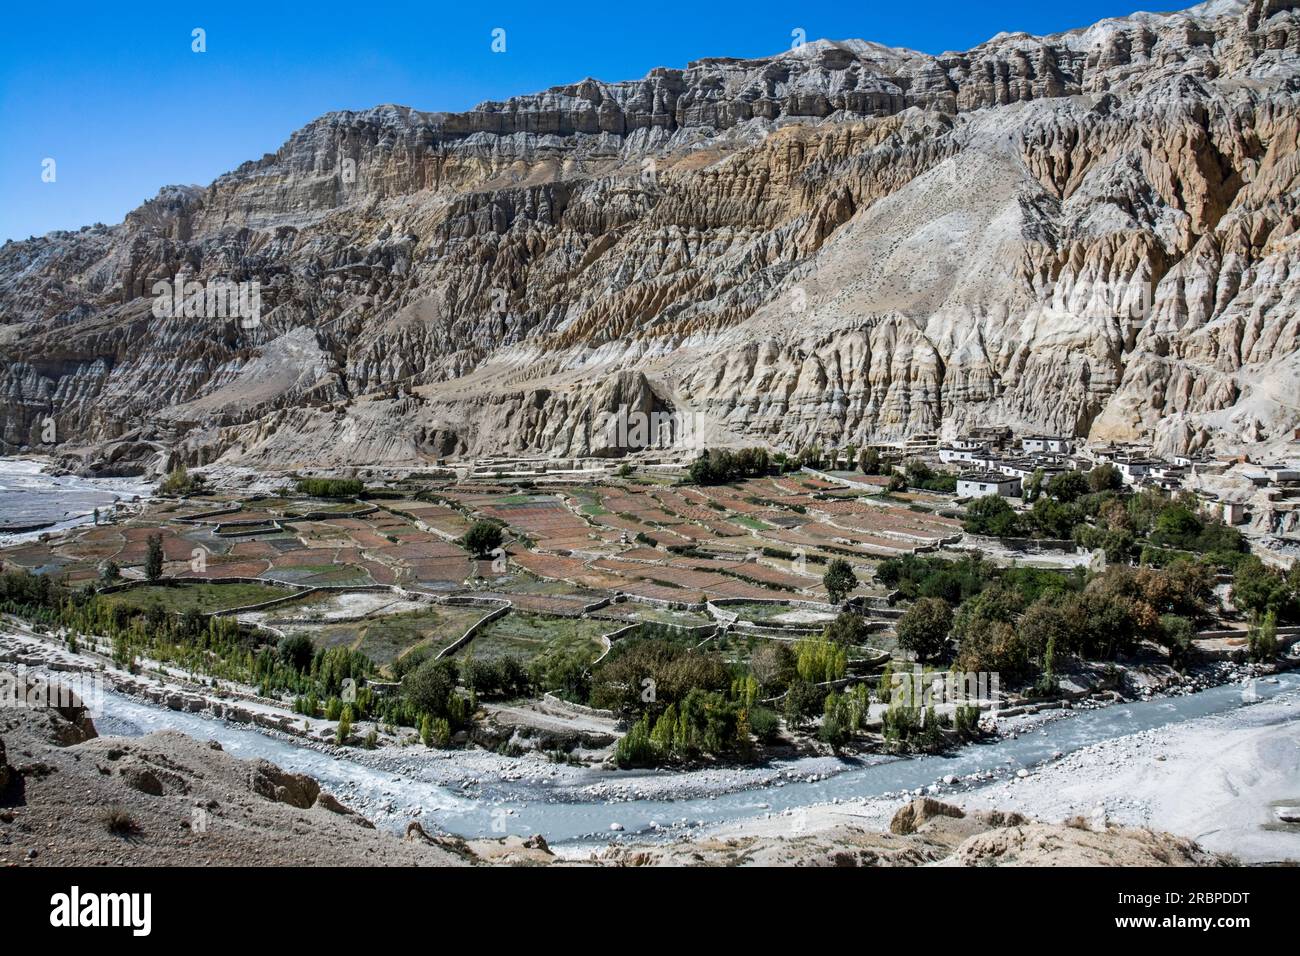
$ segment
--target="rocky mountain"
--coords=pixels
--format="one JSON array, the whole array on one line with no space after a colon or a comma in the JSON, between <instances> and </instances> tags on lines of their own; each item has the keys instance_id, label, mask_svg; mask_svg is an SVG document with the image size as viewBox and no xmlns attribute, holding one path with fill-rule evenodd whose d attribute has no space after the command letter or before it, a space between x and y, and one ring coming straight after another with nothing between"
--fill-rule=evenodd
<instances>
[{"instance_id":1,"label":"rocky mountain","mask_svg":"<svg viewBox=\"0 0 1300 956\"><path fill-rule=\"evenodd\" d=\"M1161 451L1254 448L1290 438L1300 419L1300 151L1300 0L1214 0L1178 14L1140 14L1057 35L1001 34L971 51L936 56L859 41L817 41L763 60L708 59L627 82L584 81L453 115L392 106L326 115L207 187L168 187L117 224L56 233L0 247L0 451L51 448L102 473L157 466L170 459L286 467L354 464L409 465L446 457L501 453L619 455L630 443L601 427L602 414L624 407L678 416L696 441L835 446L992 423L1093 437L1152 441ZM256 283L254 319L208 303L196 314L158 315L163 280L187 283Z\"/></svg>"}]
</instances>

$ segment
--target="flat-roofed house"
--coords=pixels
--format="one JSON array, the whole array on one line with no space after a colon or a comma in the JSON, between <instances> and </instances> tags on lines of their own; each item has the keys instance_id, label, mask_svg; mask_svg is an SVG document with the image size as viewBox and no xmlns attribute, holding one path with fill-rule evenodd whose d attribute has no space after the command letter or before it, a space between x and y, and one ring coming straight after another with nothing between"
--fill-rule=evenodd
<instances>
[{"instance_id":1,"label":"flat-roofed house","mask_svg":"<svg viewBox=\"0 0 1300 956\"><path fill-rule=\"evenodd\" d=\"M959 476L957 482L957 497L962 498L974 498L990 496L1015 497L1021 493L1021 482L1019 478L996 472L967 472Z\"/></svg>"},{"instance_id":2,"label":"flat-roofed house","mask_svg":"<svg viewBox=\"0 0 1300 956\"><path fill-rule=\"evenodd\" d=\"M1021 441L1022 452L1029 454L1039 453L1044 454L1058 454L1063 455L1070 454L1072 450L1072 443L1070 439L1059 436L1034 435L1023 437Z\"/></svg>"}]
</instances>

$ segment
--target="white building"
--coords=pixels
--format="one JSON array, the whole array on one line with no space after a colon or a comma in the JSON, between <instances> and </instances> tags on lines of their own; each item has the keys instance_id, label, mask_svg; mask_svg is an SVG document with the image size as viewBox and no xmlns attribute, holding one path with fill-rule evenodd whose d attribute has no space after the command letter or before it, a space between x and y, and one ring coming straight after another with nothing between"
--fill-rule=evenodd
<instances>
[{"instance_id":1,"label":"white building","mask_svg":"<svg viewBox=\"0 0 1300 956\"><path fill-rule=\"evenodd\" d=\"M1033 454L1037 453L1066 455L1072 452L1072 440L1058 436L1049 436L1037 435L1022 438L1021 443L1022 451L1027 454Z\"/></svg>"},{"instance_id":2,"label":"white building","mask_svg":"<svg viewBox=\"0 0 1300 956\"><path fill-rule=\"evenodd\" d=\"M986 458L989 454L989 448L985 445L976 445L972 447L966 447L959 441L950 446L940 446L939 455L941 462L948 463L970 463L980 458Z\"/></svg>"},{"instance_id":3,"label":"white building","mask_svg":"<svg viewBox=\"0 0 1300 956\"><path fill-rule=\"evenodd\" d=\"M1224 501L1222 504L1222 518L1225 524L1232 526L1240 524L1245 521L1245 504L1237 501Z\"/></svg>"},{"instance_id":4,"label":"white building","mask_svg":"<svg viewBox=\"0 0 1300 956\"><path fill-rule=\"evenodd\" d=\"M1141 481L1157 463L1148 459L1134 458L1116 458L1113 462L1114 466L1120 471L1126 483L1135 484Z\"/></svg>"},{"instance_id":5,"label":"white building","mask_svg":"<svg viewBox=\"0 0 1300 956\"><path fill-rule=\"evenodd\" d=\"M957 497L962 498L975 498L996 495L1003 497L1014 497L1021 494L1021 479L995 472L971 472L960 475L957 482Z\"/></svg>"}]
</instances>

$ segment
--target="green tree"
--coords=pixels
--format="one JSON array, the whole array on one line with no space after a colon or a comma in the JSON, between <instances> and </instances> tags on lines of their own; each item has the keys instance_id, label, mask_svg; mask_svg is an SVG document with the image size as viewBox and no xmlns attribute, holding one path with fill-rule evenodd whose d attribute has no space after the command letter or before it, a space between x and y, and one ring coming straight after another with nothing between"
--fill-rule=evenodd
<instances>
[{"instance_id":1,"label":"green tree","mask_svg":"<svg viewBox=\"0 0 1300 956\"><path fill-rule=\"evenodd\" d=\"M477 521L459 540L460 545L477 558L484 558L488 557L501 546L503 537L500 526L492 522L486 521Z\"/></svg>"},{"instance_id":2,"label":"green tree","mask_svg":"<svg viewBox=\"0 0 1300 956\"><path fill-rule=\"evenodd\" d=\"M1259 558L1252 555L1240 561L1236 569L1231 594L1232 603L1239 609L1257 618L1271 612L1277 617L1288 620L1293 618L1296 606L1296 595L1287 579L1279 572L1266 566Z\"/></svg>"},{"instance_id":3,"label":"green tree","mask_svg":"<svg viewBox=\"0 0 1300 956\"><path fill-rule=\"evenodd\" d=\"M1024 483L1023 490L1023 496L1026 502L1032 503L1038 500L1043 488L1044 483L1046 479L1045 473L1041 468L1035 470Z\"/></svg>"},{"instance_id":4,"label":"green tree","mask_svg":"<svg viewBox=\"0 0 1300 956\"><path fill-rule=\"evenodd\" d=\"M417 712L438 717L447 716L450 706L449 702L455 690L457 677L455 665L451 661L429 659L422 663L404 677L401 684L402 693Z\"/></svg>"},{"instance_id":5,"label":"green tree","mask_svg":"<svg viewBox=\"0 0 1300 956\"><path fill-rule=\"evenodd\" d=\"M156 533L150 535L147 540L147 549L145 565L146 578L151 582L155 582L162 576L164 556L161 535Z\"/></svg>"},{"instance_id":6,"label":"green tree","mask_svg":"<svg viewBox=\"0 0 1300 956\"><path fill-rule=\"evenodd\" d=\"M925 662L940 656L946 648L953 623L953 614L947 602L939 598L925 597L915 602L898 621L896 630L899 646L914 653L918 661Z\"/></svg>"},{"instance_id":7,"label":"green tree","mask_svg":"<svg viewBox=\"0 0 1300 956\"><path fill-rule=\"evenodd\" d=\"M858 463L861 470L865 475L874 476L880 474L881 462L879 453L876 448L868 447L861 450L859 454Z\"/></svg>"},{"instance_id":8,"label":"green tree","mask_svg":"<svg viewBox=\"0 0 1300 956\"><path fill-rule=\"evenodd\" d=\"M1123 488L1123 475L1112 463L1105 463L1090 471L1087 476L1088 486L1093 493L1099 493L1107 491L1117 491Z\"/></svg>"},{"instance_id":9,"label":"green tree","mask_svg":"<svg viewBox=\"0 0 1300 956\"><path fill-rule=\"evenodd\" d=\"M1278 652L1277 627L1277 620L1275 612L1269 610L1263 616L1259 625L1251 630L1249 637L1249 651L1252 660L1261 663L1272 662L1276 657Z\"/></svg>"},{"instance_id":10,"label":"green tree","mask_svg":"<svg viewBox=\"0 0 1300 956\"><path fill-rule=\"evenodd\" d=\"M110 585L117 583L121 578L120 568L116 561L109 559L102 567L100 573L101 584Z\"/></svg>"},{"instance_id":11,"label":"green tree","mask_svg":"<svg viewBox=\"0 0 1300 956\"><path fill-rule=\"evenodd\" d=\"M837 604L842 603L858 585L858 580L852 568L847 561L837 558L830 562L823 578L823 582L831 602Z\"/></svg>"},{"instance_id":12,"label":"green tree","mask_svg":"<svg viewBox=\"0 0 1300 956\"><path fill-rule=\"evenodd\" d=\"M1062 503L1072 503L1089 492L1089 481L1082 472L1071 470L1053 476L1046 484L1047 493Z\"/></svg>"},{"instance_id":13,"label":"green tree","mask_svg":"<svg viewBox=\"0 0 1300 956\"><path fill-rule=\"evenodd\" d=\"M1194 650L1195 629L1191 621L1184 617L1173 614L1161 615L1159 622L1159 642L1168 651L1171 663L1181 668L1187 664Z\"/></svg>"},{"instance_id":14,"label":"green tree","mask_svg":"<svg viewBox=\"0 0 1300 956\"><path fill-rule=\"evenodd\" d=\"M306 634L296 633L283 637L277 647L277 652L282 661L296 672L300 674L308 670L311 664L315 651L312 641Z\"/></svg>"},{"instance_id":15,"label":"green tree","mask_svg":"<svg viewBox=\"0 0 1300 956\"><path fill-rule=\"evenodd\" d=\"M1018 516L1007 501L999 495L988 495L976 499L967 506L963 526L966 533L1004 537L1014 537L1019 533L1020 529Z\"/></svg>"},{"instance_id":16,"label":"green tree","mask_svg":"<svg viewBox=\"0 0 1300 956\"><path fill-rule=\"evenodd\" d=\"M841 611L835 619L824 628L823 639L845 647L866 645L871 629L871 623L861 614L851 611Z\"/></svg>"}]
</instances>

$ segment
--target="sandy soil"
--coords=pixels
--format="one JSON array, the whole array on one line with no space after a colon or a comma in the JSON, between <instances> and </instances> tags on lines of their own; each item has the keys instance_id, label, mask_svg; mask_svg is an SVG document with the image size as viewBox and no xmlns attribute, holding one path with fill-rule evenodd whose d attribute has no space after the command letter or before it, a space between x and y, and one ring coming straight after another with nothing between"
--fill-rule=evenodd
<instances>
[{"instance_id":1,"label":"sandy soil","mask_svg":"<svg viewBox=\"0 0 1300 956\"><path fill-rule=\"evenodd\" d=\"M1104 741L1005 781L947 794L942 799L972 811L998 808L1056 824L1078 817L1095 829L1104 829L1107 824L1156 829L1194 840L1207 850L1232 855L1246 863L1300 862L1300 825L1277 820L1275 806L1300 804L1300 692L1286 692L1272 699L1237 710ZM702 840L747 838L786 839L825 833L849 825L875 832L886 831L895 813L910 801L910 796L817 805L720 826L701 835Z\"/></svg>"}]
</instances>

